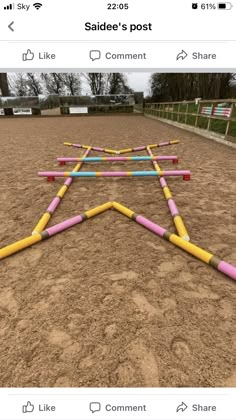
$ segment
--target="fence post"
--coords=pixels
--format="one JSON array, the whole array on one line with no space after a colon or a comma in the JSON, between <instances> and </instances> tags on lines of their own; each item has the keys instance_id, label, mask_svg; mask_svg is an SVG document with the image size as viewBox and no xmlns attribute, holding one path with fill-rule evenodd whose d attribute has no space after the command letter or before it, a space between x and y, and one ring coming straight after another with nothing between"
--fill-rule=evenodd
<instances>
[{"instance_id":1,"label":"fence post","mask_svg":"<svg viewBox=\"0 0 236 420\"><path fill-rule=\"evenodd\" d=\"M180 102L178 106L177 117L177 122L179 122L179 118L180 114L179 115L180 111L180 104L181 106Z\"/></svg>"},{"instance_id":2,"label":"fence post","mask_svg":"<svg viewBox=\"0 0 236 420\"><path fill-rule=\"evenodd\" d=\"M160 104L160 117L164 118L163 117L163 104Z\"/></svg>"},{"instance_id":3,"label":"fence post","mask_svg":"<svg viewBox=\"0 0 236 420\"><path fill-rule=\"evenodd\" d=\"M231 121L231 116L233 115L233 111L234 103L232 103L231 106L231 112L230 116L229 121L228 121L226 126L225 137L228 136L229 129Z\"/></svg>"},{"instance_id":4,"label":"fence post","mask_svg":"<svg viewBox=\"0 0 236 420\"><path fill-rule=\"evenodd\" d=\"M211 122L211 116L208 117L208 121L207 130L209 131L210 130ZM214 107L214 103L212 103L211 106L212 109L211 114L212 115Z\"/></svg>"},{"instance_id":5,"label":"fence post","mask_svg":"<svg viewBox=\"0 0 236 420\"><path fill-rule=\"evenodd\" d=\"M211 122L211 118L209 115L208 120L207 130L209 131L210 129Z\"/></svg>"},{"instance_id":6,"label":"fence post","mask_svg":"<svg viewBox=\"0 0 236 420\"><path fill-rule=\"evenodd\" d=\"M200 107L201 105L199 100L197 110L197 114L195 122L195 127L197 127L198 126L198 122L200 110Z\"/></svg>"},{"instance_id":7,"label":"fence post","mask_svg":"<svg viewBox=\"0 0 236 420\"><path fill-rule=\"evenodd\" d=\"M189 104L187 103L185 114L185 124L187 124L187 118L188 114Z\"/></svg>"}]
</instances>

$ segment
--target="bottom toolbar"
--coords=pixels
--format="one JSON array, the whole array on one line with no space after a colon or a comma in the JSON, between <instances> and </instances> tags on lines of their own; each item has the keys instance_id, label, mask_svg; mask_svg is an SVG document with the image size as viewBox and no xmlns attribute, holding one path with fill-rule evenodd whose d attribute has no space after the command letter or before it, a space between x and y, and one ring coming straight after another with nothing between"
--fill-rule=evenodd
<instances>
[{"instance_id":1,"label":"bottom toolbar","mask_svg":"<svg viewBox=\"0 0 236 420\"><path fill-rule=\"evenodd\" d=\"M111 388L107 389L101 388L91 388L71 389L67 388L39 389L30 388L18 389L2 389L0 391L1 408L0 420L15 420L30 419L39 420L43 419L50 420L89 420L93 419L100 420L130 420L174 420L178 419L193 420L235 420L236 406L236 389L222 388L180 388L142 388Z\"/></svg>"}]
</instances>

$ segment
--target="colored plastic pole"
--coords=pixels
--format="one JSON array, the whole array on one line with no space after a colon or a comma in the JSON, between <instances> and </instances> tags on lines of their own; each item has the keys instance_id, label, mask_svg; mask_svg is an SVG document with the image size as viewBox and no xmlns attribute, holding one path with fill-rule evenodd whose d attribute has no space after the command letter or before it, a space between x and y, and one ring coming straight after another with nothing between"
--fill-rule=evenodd
<instances>
[{"instance_id":1,"label":"colored plastic pole","mask_svg":"<svg viewBox=\"0 0 236 420\"><path fill-rule=\"evenodd\" d=\"M33 229L32 235L39 233L44 230L55 211L58 206L69 188L73 181L73 178L69 177L68 177L64 184L59 190L56 196L52 201L46 211L40 219L34 229ZM73 171L79 171L83 164L83 162L80 162L82 163L78 163L74 168ZM83 157L86 157L90 153L90 149L89 149L84 153Z\"/></svg>"},{"instance_id":2,"label":"colored plastic pole","mask_svg":"<svg viewBox=\"0 0 236 420\"><path fill-rule=\"evenodd\" d=\"M163 155L164 156L139 156L123 157L125 156L119 157L91 157L85 158L67 157L63 157L57 158L58 163L59 162L70 162L68 163L77 162L97 162L110 161L114 162L119 161L174 161L178 159L178 157L176 156L167 156Z\"/></svg>"},{"instance_id":3,"label":"colored plastic pole","mask_svg":"<svg viewBox=\"0 0 236 420\"><path fill-rule=\"evenodd\" d=\"M118 152L114 150L110 149L103 148L91 146L83 145L79 144L67 143L69 142L64 142L64 145L69 146L71 146L77 148L81 148L88 149L101 152L112 154L118 154Z\"/></svg>"},{"instance_id":4,"label":"colored plastic pole","mask_svg":"<svg viewBox=\"0 0 236 420\"><path fill-rule=\"evenodd\" d=\"M38 176L43 177L124 177L147 176L183 176L188 175L189 177L191 173L190 171L182 170L171 170L165 171L167 170L159 172L155 171L142 171L120 172L116 172L118 171L110 172L55 172L52 171L48 172L38 172Z\"/></svg>"},{"instance_id":5,"label":"colored plastic pole","mask_svg":"<svg viewBox=\"0 0 236 420\"><path fill-rule=\"evenodd\" d=\"M84 145L65 142L64 141L64 145L79 148L83 148L87 149L90 148L91 150L103 152L111 154L121 154L138 151L145 150L147 146L142 146L137 147L133 148L122 149L118 151L118 150L109 149L91 146ZM177 140L172 140L174 141L163 142L158 144L154 144L148 145L148 147L152 148L166 146L176 144L180 142Z\"/></svg>"},{"instance_id":6,"label":"colored plastic pole","mask_svg":"<svg viewBox=\"0 0 236 420\"><path fill-rule=\"evenodd\" d=\"M152 149L153 148L158 147L162 147L170 145L178 144L179 142L178 140L174 140L172 141L164 142L157 144L153 144L145 146L148 147Z\"/></svg>"},{"instance_id":7,"label":"colored plastic pole","mask_svg":"<svg viewBox=\"0 0 236 420\"><path fill-rule=\"evenodd\" d=\"M1 259L5 258L22 250L29 247L34 244L42 240L43 239L41 235L40 234L36 234L29 237L23 239L5 247L1 249L0 250L0 259Z\"/></svg>"},{"instance_id":8,"label":"colored plastic pole","mask_svg":"<svg viewBox=\"0 0 236 420\"><path fill-rule=\"evenodd\" d=\"M122 214L138 223L158 236L163 238L178 247L221 272L232 279L236 281L236 267L224 261L210 253L191 243L184 240L178 236L170 232L140 215L135 214L135 212L119 203L115 202L109 202L87 211L83 214L74 217L45 230L38 234L36 234L0 249L0 259L5 258L34 244L42 240L44 240L73 226L82 222L87 219L95 216L113 207L115 209Z\"/></svg>"},{"instance_id":9,"label":"colored plastic pole","mask_svg":"<svg viewBox=\"0 0 236 420\"><path fill-rule=\"evenodd\" d=\"M56 234L66 230L67 229L84 221L85 220L95 216L111 208L112 206L112 202L108 202L104 204L96 207L87 211L83 214L74 217L47 229L43 232L42 233L43 235L48 234L49 237L53 236Z\"/></svg>"},{"instance_id":10,"label":"colored plastic pole","mask_svg":"<svg viewBox=\"0 0 236 420\"><path fill-rule=\"evenodd\" d=\"M92 209L85 212L84 214L74 217L47 229L41 232L28 237L16 242L1 249L0 250L0 259L3 259L20 251L31 246L32 245L38 242L46 239L71 227L84 221L85 220L102 213L112 207L112 202L108 202L104 204Z\"/></svg>"},{"instance_id":11,"label":"colored plastic pole","mask_svg":"<svg viewBox=\"0 0 236 420\"><path fill-rule=\"evenodd\" d=\"M118 203L113 202L113 207L118 211L154 233L158 236L163 238L169 242L182 249L188 253L192 255L198 259L210 265L215 269L223 273L227 276L236 281L236 267L222 260L216 256L210 253L190 242L189 242L170 232L140 215L135 214L133 211Z\"/></svg>"},{"instance_id":12,"label":"colored plastic pole","mask_svg":"<svg viewBox=\"0 0 236 420\"><path fill-rule=\"evenodd\" d=\"M167 203L177 231L180 237L185 240L189 242L190 238L181 216L179 212L170 190L164 177L159 177L159 181L163 191L163 193L167 201ZM153 165L157 173L160 172L161 168L160 167L156 162L152 162ZM153 156L152 153L151 149L147 146L147 151L149 155L149 156Z\"/></svg>"},{"instance_id":13,"label":"colored plastic pole","mask_svg":"<svg viewBox=\"0 0 236 420\"><path fill-rule=\"evenodd\" d=\"M179 143L179 141L177 140L173 140L175 141L164 142L157 144L148 145L148 147L152 148L166 146ZM140 146L140 147L124 149L120 150L119 153L122 154L137 151L141 150L145 150L147 146Z\"/></svg>"},{"instance_id":14,"label":"colored plastic pole","mask_svg":"<svg viewBox=\"0 0 236 420\"><path fill-rule=\"evenodd\" d=\"M118 152L121 154L123 154L133 152L133 149L132 148L128 148L126 149L122 149Z\"/></svg>"},{"instance_id":15,"label":"colored plastic pole","mask_svg":"<svg viewBox=\"0 0 236 420\"><path fill-rule=\"evenodd\" d=\"M142 151L146 149L146 146L141 146L133 148L134 153L135 152L138 151Z\"/></svg>"}]
</instances>

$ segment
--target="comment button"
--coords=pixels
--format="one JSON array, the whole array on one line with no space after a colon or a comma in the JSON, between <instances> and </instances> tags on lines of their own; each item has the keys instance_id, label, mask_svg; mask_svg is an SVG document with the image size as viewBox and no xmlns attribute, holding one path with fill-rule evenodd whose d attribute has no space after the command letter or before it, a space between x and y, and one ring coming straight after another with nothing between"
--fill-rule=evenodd
<instances>
[{"instance_id":1,"label":"comment button","mask_svg":"<svg viewBox=\"0 0 236 420\"><path fill-rule=\"evenodd\" d=\"M102 411L101 410L101 404L98 402L91 402L89 406L90 411L94 414L96 412Z\"/></svg>"},{"instance_id":2,"label":"comment button","mask_svg":"<svg viewBox=\"0 0 236 420\"><path fill-rule=\"evenodd\" d=\"M99 50L92 50L89 52L89 56L92 61L98 60L101 59L101 51Z\"/></svg>"}]
</instances>

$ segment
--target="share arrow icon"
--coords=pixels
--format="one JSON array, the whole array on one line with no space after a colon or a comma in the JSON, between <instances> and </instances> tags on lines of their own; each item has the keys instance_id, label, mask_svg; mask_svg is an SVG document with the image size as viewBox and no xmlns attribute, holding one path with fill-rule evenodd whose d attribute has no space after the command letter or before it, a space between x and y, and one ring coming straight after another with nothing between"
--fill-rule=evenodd
<instances>
[{"instance_id":1,"label":"share arrow icon","mask_svg":"<svg viewBox=\"0 0 236 420\"><path fill-rule=\"evenodd\" d=\"M176 412L184 412L188 407L183 401L177 408Z\"/></svg>"},{"instance_id":2,"label":"share arrow icon","mask_svg":"<svg viewBox=\"0 0 236 420\"><path fill-rule=\"evenodd\" d=\"M183 50L177 55L176 61L177 60L182 59L183 60L189 55Z\"/></svg>"}]
</instances>

